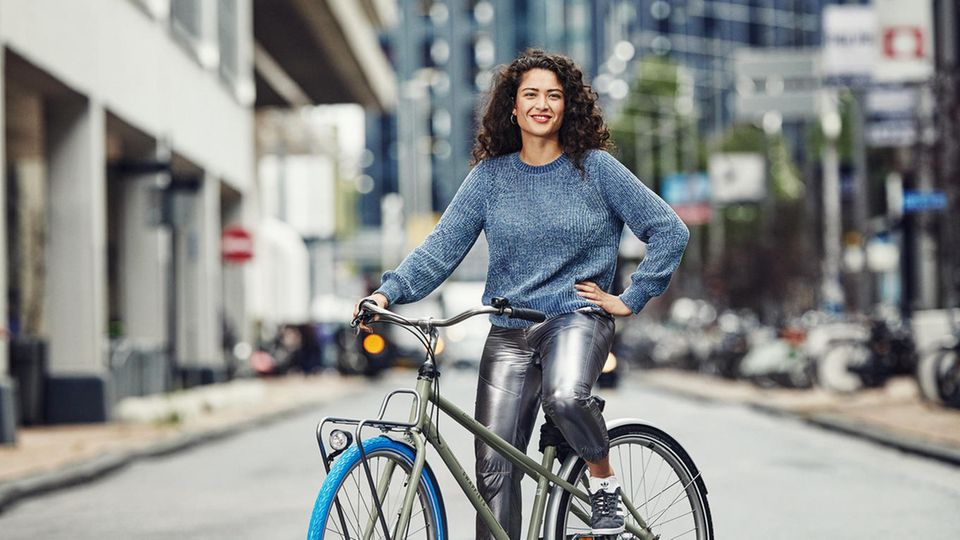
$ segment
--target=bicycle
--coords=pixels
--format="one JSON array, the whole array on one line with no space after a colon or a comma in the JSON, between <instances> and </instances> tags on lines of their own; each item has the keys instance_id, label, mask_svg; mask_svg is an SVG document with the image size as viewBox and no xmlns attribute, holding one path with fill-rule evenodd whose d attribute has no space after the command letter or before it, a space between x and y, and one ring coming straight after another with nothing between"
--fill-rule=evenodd
<instances>
[{"instance_id":1,"label":"bicycle","mask_svg":"<svg viewBox=\"0 0 960 540\"><path fill-rule=\"evenodd\" d=\"M425 461L426 443L433 447L479 515L497 540L510 540L439 432L438 423L442 413L498 451L538 483L527 535L528 540L590 537L590 513L585 462L565 447L560 434L548 422L541 430L542 461L538 463L493 433L441 395L435 353L440 328L451 326L476 315L496 314L540 323L547 317L539 311L512 307L506 299L494 298L491 305L472 309L447 319L408 319L370 302L362 302L360 312L353 324L378 322L399 325L417 336L427 353L419 370L415 389L395 389L384 397L377 418L361 419L326 417L317 424L316 435L327 475L314 504L307 540L330 538L422 538L444 540L449 535L442 494L432 467ZM703 478L683 447L663 430L637 419L621 419L608 422L611 460L622 483L622 499L626 511L626 531L619 538L649 540L680 538L713 540L713 527ZM407 423L383 419L390 399L404 393L413 399ZM353 433L339 428L329 429L328 440L332 451L328 455L323 433L326 426L354 426ZM368 428L380 429L381 435L362 440L362 431ZM562 463L557 471L553 471L555 459Z\"/></svg>"},{"instance_id":2,"label":"bicycle","mask_svg":"<svg viewBox=\"0 0 960 540\"><path fill-rule=\"evenodd\" d=\"M960 408L960 309L956 309L949 312L952 333L949 338L936 349L922 356L917 366L916 376L922 396L932 402L954 408Z\"/></svg>"}]
</instances>

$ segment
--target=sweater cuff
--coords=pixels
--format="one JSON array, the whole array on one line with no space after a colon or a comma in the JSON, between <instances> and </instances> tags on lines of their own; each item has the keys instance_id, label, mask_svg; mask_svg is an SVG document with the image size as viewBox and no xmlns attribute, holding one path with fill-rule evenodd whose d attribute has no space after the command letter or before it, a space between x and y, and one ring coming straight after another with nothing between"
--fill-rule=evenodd
<instances>
[{"instance_id":1,"label":"sweater cuff","mask_svg":"<svg viewBox=\"0 0 960 540\"><path fill-rule=\"evenodd\" d=\"M398 304L402 298L402 286L394 281L389 280L383 282L379 288L373 292L383 294L388 299L388 305Z\"/></svg>"},{"instance_id":2,"label":"sweater cuff","mask_svg":"<svg viewBox=\"0 0 960 540\"><path fill-rule=\"evenodd\" d=\"M620 296L620 298L631 310L635 314L639 313L651 298L651 296L635 285L630 285Z\"/></svg>"}]
</instances>

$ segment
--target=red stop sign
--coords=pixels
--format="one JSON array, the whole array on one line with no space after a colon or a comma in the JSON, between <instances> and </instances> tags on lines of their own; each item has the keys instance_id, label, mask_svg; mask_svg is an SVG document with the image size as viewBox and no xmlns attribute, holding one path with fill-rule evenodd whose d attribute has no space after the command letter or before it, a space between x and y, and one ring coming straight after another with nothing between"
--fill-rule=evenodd
<instances>
[{"instance_id":1,"label":"red stop sign","mask_svg":"<svg viewBox=\"0 0 960 540\"><path fill-rule=\"evenodd\" d=\"M231 225L223 229L221 242L222 246L222 256L225 261L231 263L243 263L253 259L253 239L251 233L240 225Z\"/></svg>"}]
</instances>

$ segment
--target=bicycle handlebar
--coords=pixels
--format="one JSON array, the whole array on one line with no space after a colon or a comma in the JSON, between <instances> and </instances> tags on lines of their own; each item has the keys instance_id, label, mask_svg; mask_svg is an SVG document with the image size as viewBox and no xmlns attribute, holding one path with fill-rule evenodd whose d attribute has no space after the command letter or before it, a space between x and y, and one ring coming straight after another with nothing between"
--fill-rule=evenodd
<instances>
[{"instance_id":1,"label":"bicycle handlebar","mask_svg":"<svg viewBox=\"0 0 960 540\"><path fill-rule=\"evenodd\" d=\"M350 327L355 327L361 322L365 322L371 314L379 316L382 321L407 326L413 326L421 328L428 327L444 327L451 326L477 315L487 314L506 315L510 318L519 319L535 322L541 322L546 320L546 314L540 311L532 309L511 307L507 305L502 307L484 306L467 310L457 315L444 319L435 319L430 317L415 319L409 319L391 311L380 307L372 300L366 299L360 302L360 312L352 322Z\"/></svg>"}]
</instances>

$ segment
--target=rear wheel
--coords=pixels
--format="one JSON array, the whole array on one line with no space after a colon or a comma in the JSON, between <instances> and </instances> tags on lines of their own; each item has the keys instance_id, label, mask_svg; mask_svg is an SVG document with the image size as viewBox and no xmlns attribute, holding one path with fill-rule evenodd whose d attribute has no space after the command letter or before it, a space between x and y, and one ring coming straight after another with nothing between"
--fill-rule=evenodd
<instances>
[{"instance_id":1,"label":"rear wheel","mask_svg":"<svg viewBox=\"0 0 960 540\"><path fill-rule=\"evenodd\" d=\"M942 350L938 350L921 356L917 366L916 376L918 384L922 397L934 403L942 404L943 400L940 393L939 382L938 366L941 356L946 352Z\"/></svg>"},{"instance_id":2,"label":"rear wheel","mask_svg":"<svg viewBox=\"0 0 960 540\"><path fill-rule=\"evenodd\" d=\"M653 427L641 424L630 424L610 429L610 461L622 486L622 492L629 496L634 506L654 534L661 539L713 540L713 532L706 487L696 467L684 449L667 434ZM546 525L553 527L553 539L558 540L590 535L590 527L574 511L579 508L587 517L591 514L589 505L562 490L559 495L559 504L551 507L551 514L547 516ZM586 491L587 485L586 463L578 458L565 479ZM629 526L637 523L628 511L625 520ZM634 538L628 531L619 538Z\"/></svg>"},{"instance_id":3,"label":"rear wheel","mask_svg":"<svg viewBox=\"0 0 960 540\"><path fill-rule=\"evenodd\" d=\"M937 383L940 397L945 404L954 408L960 408L960 351L956 348L943 352L939 357L936 365Z\"/></svg>"},{"instance_id":4,"label":"rear wheel","mask_svg":"<svg viewBox=\"0 0 960 540\"><path fill-rule=\"evenodd\" d=\"M860 390L864 385L862 377L856 373L857 369L866 364L870 358L870 350L862 343L842 342L829 347L822 357L817 360L817 380L822 387L833 392L848 393Z\"/></svg>"}]
</instances>

